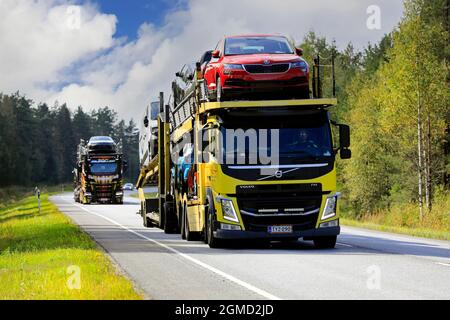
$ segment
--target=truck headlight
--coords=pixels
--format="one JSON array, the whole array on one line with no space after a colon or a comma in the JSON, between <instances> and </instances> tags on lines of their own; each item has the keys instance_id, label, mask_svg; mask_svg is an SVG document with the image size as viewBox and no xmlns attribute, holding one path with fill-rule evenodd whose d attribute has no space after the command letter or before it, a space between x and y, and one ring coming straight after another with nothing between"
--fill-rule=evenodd
<instances>
[{"instance_id":1,"label":"truck headlight","mask_svg":"<svg viewBox=\"0 0 450 320\"><path fill-rule=\"evenodd\" d=\"M123 196L123 192L122 191L118 191L117 193L116 191L116 196Z\"/></svg>"},{"instance_id":2,"label":"truck headlight","mask_svg":"<svg viewBox=\"0 0 450 320\"><path fill-rule=\"evenodd\" d=\"M234 208L232 200L228 199L221 199L220 202L221 200L222 211L224 219L235 222L239 222L236 212Z\"/></svg>"},{"instance_id":3,"label":"truck headlight","mask_svg":"<svg viewBox=\"0 0 450 320\"><path fill-rule=\"evenodd\" d=\"M326 201L323 211L322 215L321 220L325 220L330 218L336 215L336 206L338 197L340 197L340 193L337 193L327 198Z\"/></svg>"}]
</instances>

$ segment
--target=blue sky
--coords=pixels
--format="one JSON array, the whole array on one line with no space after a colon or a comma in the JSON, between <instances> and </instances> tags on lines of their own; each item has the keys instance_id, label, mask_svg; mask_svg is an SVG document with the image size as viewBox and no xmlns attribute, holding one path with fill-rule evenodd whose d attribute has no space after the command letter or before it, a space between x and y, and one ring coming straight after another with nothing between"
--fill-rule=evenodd
<instances>
[{"instance_id":1,"label":"blue sky","mask_svg":"<svg viewBox=\"0 0 450 320\"><path fill-rule=\"evenodd\" d=\"M90 1L99 5L99 10L104 13L114 14L118 19L116 37L127 36L129 40L133 40L137 38L137 32L141 24L146 22L159 26L163 24L165 15L172 10L186 7L185 1L169 0L96 0L98 1Z\"/></svg>"}]
</instances>

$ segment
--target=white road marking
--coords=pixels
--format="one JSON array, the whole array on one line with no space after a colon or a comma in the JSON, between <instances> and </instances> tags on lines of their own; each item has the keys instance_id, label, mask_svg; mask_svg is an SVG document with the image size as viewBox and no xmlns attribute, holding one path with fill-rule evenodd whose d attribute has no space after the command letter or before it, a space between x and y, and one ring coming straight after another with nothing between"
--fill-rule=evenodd
<instances>
[{"instance_id":1,"label":"white road marking","mask_svg":"<svg viewBox=\"0 0 450 320\"><path fill-rule=\"evenodd\" d=\"M347 247L354 247L352 245L341 243L340 242L336 244Z\"/></svg>"},{"instance_id":2,"label":"white road marking","mask_svg":"<svg viewBox=\"0 0 450 320\"><path fill-rule=\"evenodd\" d=\"M266 298L270 300L282 300L278 297L269 293L235 277L207 264L177 250L158 241L147 237L127 227L122 225L114 220L100 214L92 211L78 204L74 203L72 205L76 206L85 211L92 214L102 218L140 237L156 244L200 266L232 282ZM66 202L70 202L66 200L61 196L59 197Z\"/></svg>"},{"instance_id":3,"label":"white road marking","mask_svg":"<svg viewBox=\"0 0 450 320\"><path fill-rule=\"evenodd\" d=\"M441 265L445 266L450 267L450 264L449 263L435 262L435 264Z\"/></svg>"}]
</instances>

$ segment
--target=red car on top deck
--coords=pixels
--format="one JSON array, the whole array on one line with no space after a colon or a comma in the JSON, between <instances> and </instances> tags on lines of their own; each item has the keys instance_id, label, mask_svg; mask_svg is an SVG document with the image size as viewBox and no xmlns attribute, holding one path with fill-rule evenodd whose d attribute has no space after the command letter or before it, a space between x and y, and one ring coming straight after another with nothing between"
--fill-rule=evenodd
<instances>
[{"instance_id":1,"label":"red car on top deck","mask_svg":"<svg viewBox=\"0 0 450 320\"><path fill-rule=\"evenodd\" d=\"M309 98L309 65L302 57L302 49L293 47L286 37L277 35L243 35L241 36L228 36L221 40L212 53L212 59L205 68L204 74L205 84L210 100L222 101L238 97L252 96L252 98L262 97L267 98L294 98L305 99Z\"/></svg>"}]
</instances>

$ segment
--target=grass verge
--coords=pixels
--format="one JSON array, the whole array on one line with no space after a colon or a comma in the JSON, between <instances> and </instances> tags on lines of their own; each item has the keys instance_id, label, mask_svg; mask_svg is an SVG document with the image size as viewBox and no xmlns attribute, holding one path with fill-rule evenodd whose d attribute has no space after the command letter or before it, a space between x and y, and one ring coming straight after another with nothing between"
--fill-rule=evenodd
<instances>
[{"instance_id":1,"label":"grass verge","mask_svg":"<svg viewBox=\"0 0 450 320\"><path fill-rule=\"evenodd\" d=\"M343 214L340 220L341 224L350 226L361 227L376 230L429 238L444 240L450 240L450 193L446 192L436 196L432 210L429 213L425 208L422 220L419 217L417 204L413 203L393 204L389 209L385 209L357 218Z\"/></svg>"},{"instance_id":2,"label":"grass verge","mask_svg":"<svg viewBox=\"0 0 450 320\"><path fill-rule=\"evenodd\" d=\"M442 240L450 240L450 231L439 231L427 229L415 228L394 226L390 226L377 224L365 221L361 221L345 218L340 218L340 223L343 225L351 226L369 229L374 230L396 233L408 235L419 237L435 239Z\"/></svg>"},{"instance_id":3,"label":"grass verge","mask_svg":"<svg viewBox=\"0 0 450 320\"><path fill-rule=\"evenodd\" d=\"M142 295L136 292L131 281L119 274L113 264L101 251L94 242L55 207L48 199L48 194L41 194L41 213L37 212L36 198L30 196L0 208L0 299L141 299Z\"/></svg>"}]
</instances>

